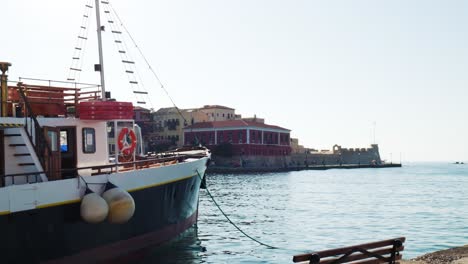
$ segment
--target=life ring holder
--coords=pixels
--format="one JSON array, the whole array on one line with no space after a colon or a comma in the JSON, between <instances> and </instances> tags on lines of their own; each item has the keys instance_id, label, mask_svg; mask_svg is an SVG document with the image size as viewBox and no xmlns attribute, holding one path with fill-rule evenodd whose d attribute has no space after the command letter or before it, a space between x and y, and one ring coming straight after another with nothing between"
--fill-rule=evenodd
<instances>
[{"instance_id":1,"label":"life ring holder","mask_svg":"<svg viewBox=\"0 0 468 264\"><path fill-rule=\"evenodd\" d=\"M133 130L126 127L125 127L123 128L122 128L118 136L118 147L123 156L131 156L134 154L136 147L137 143L137 139L134 131ZM130 140L130 142L127 141L128 137Z\"/></svg>"}]
</instances>

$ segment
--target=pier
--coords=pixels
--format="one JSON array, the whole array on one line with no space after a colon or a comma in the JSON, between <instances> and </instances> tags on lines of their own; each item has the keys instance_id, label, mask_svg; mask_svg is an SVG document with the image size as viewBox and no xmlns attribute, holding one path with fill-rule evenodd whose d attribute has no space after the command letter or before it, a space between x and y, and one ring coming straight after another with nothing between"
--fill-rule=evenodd
<instances>
[{"instance_id":1,"label":"pier","mask_svg":"<svg viewBox=\"0 0 468 264\"><path fill-rule=\"evenodd\" d=\"M256 173L261 173L284 172L294 171L313 170L318 170L341 169L356 169L373 168L371 169L389 168L402 167L402 164L398 163L390 163L388 164L381 164L377 165L365 164L346 164L338 165L340 164L326 165L314 165L304 166L282 167L229 167L211 166L207 168L207 173L212 174L233 174Z\"/></svg>"}]
</instances>

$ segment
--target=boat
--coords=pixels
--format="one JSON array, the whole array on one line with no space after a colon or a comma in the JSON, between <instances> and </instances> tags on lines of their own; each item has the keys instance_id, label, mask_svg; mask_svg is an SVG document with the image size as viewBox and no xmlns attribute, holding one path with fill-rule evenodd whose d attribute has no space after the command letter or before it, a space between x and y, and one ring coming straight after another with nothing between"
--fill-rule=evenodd
<instances>
[{"instance_id":1,"label":"boat","mask_svg":"<svg viewBox=\"0 0 468 264\"><path fill-rule=\"evenodd\" d=\"M1 79L0 154L0 247L2 251L2 263L95 263L108 262L144 248L157 246L176 237L195 224L197 220L199 191L211 153L204 147L184 148L158 154L144 153L141 130L133 118L133 104L111 99L105 89L103 74L103 61L100 53L101 86L72 82L43 82L39 79L24 79L14 83L8 81L7 73L11 71L12 63L0 62ZM96 12L99 30L99 12ZM100 3L96 0L97 11Z\"/></svg>"}]
</instances>

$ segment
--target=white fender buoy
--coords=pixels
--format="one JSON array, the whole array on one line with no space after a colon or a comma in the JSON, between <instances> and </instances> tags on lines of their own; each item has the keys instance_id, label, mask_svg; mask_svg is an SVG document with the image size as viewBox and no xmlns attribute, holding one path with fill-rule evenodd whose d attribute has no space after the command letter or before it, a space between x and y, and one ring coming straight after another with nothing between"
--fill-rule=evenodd
<instances>
[{"instance_id":1,"label":"white fender buoy","mask_svg":"<svg viewBox=\"0 0 468 264\"><path fill-rule=\"evenodd\" d=\"M134 200L130 194L126 191L124 189L120 188L109 182L108 182L105 190L102 195L103 198L107 203L109 207L108 221L111 223L120 224L127 222L133 215L135 211L135 204Z\"/></svg>"},{"instance_id":2,"label":"white fender buoy","mask_svg":"<svg viewBox=\"0 0 468 264\"><path fill-rule=\"evenodd\" d=\"M80 209L80 213L83 220L89 223L98 223L104 221L108 215L109 207L106 201L99 195L95 193L88 188L87 188L81 202Z\"/></svg>"}]
</instances>

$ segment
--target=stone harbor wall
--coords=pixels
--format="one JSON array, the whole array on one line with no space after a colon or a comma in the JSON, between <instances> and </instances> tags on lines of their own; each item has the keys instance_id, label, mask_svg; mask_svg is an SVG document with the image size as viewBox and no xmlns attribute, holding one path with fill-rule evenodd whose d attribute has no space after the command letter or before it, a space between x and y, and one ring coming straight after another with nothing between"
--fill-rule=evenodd
<instances>
[{"instance_id":1,"label":"stone harbor wall","mask_svg":"<svg viewBox=\"0 0 468 264\"><path fill-rule=\"evenodd\" d=\"M238 155L230 157L221 157L212 155L212 166L227 167L234 167L255 168L281 168L286 167L293 163L291 161L291 156L242 156Z\"/></svg>"},{"instance_id":2,"label":"stone harbor wall","mask_svg":"<svg viewBox=\"0 0 468 264\"><path fill-rule=\"evenodd\" d=\"M378 145L374 144L369 148L342 148L338 145L335 145L331 151L311 152L279 156L254 156L238 155L230 157L212 156L212 166L223 167L263 168L275 168L298 167L320 165L347 165L351 164L356 165L378 165L382 164L380 157Z\"/></svg>"}]
</instances>

